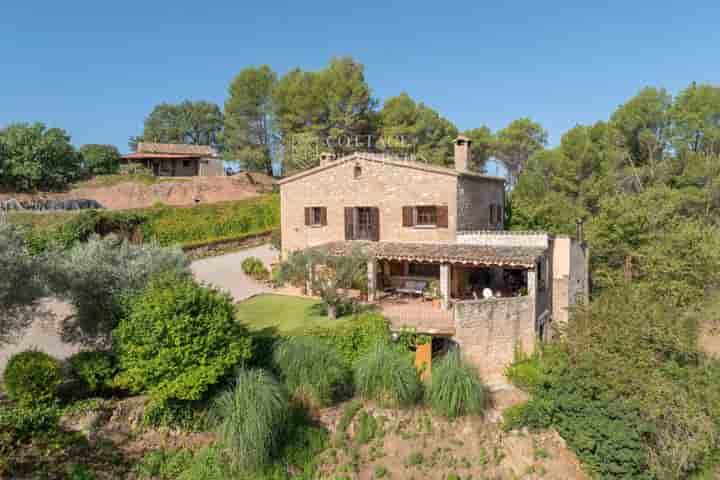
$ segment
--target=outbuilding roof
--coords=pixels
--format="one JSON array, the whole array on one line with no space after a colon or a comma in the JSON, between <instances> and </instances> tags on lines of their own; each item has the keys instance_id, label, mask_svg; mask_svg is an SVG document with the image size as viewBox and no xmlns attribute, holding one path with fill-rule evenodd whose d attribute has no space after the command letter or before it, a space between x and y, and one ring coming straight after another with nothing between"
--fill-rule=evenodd
<instances>
[{"instance_id":1,"label":"outbuilding roof","mask_svg":"<svg viewBox=\"0 0 720 480\"><path fill-rule=\"evenodd\" d=\"M509 267L519 267L534 269L537 261L545 252L545 248L517 246L497 246L445 243L376 242L360 241L336 241L313 247L334 255L348 255L355 249L359 249L367 255L373 258L389 260L402 260L424 262L447 263Z\"/></svg>"},{"instance_id":2,"label":"outbuilding roof","mask_svg":"<svg viewBox=\"0 0 720 480\"><path fill-rule=\"evenodd\" d=\"M202 145L172 144L164 143L138 142L136 153L167 154L201 156L214 156L218 154L213 147Z\"/></svg>"}]
</instances>

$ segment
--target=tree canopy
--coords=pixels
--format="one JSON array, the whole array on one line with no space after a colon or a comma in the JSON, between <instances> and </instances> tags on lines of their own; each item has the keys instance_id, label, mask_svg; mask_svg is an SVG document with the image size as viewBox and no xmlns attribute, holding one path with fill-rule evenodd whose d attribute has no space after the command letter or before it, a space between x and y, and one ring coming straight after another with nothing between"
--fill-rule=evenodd
<instances>
[{"instance_id":1,"label":"tree canopy","mask_svg":"<svg viewBox=\"0 0 720 480\"><path fill-rule=\"evenodd\" d=\"M87 173L94 175L114 174L119 170L120 154L117 148L112 145L88 144L82 146L79 150L83 166Z\"/></svg>"},{"instance_id":2,"label":"tree canopy","mask_svg":"<svg viewBox=\"0 0 720 480\"><path fill-rule=\"evenodd\" d=\"M224 112L225 124L223 139L226 154L228 158L241 160L250 170L263 170L272 176L272 150L274 141L272 119L272 93L277 81L276 74L266 65L257 68L251 67L242 70L231 82Z\"/></svg>"},{"instance_id":3,"label":"tree canopy","mask_svg":"<svg viewBox=\"0 0 720 480\"><path fill-rule=\"evenodd\" d=\"M213 103L206 101L194 101L186 100L178 104L162 103L156 106L145 120L142 136L131 138L130 143L131 148L135 148L138 142L151 142L219 146L219 141L223 126L223 115L220 107Z\"/></svg>"},{"instance_id":4,"label":"tree canopy","mask_svg":"<svg viewBox=\"0 0 720 480\"><path fill-rule=\"evenodd\" d=\"M0 131L0 187L14 191L60 190L82 175L81 158L70 143L70 138L63 129L55 128L47 128L43 123L26 124L17 122Z\"/></svg>"}]
</instances>

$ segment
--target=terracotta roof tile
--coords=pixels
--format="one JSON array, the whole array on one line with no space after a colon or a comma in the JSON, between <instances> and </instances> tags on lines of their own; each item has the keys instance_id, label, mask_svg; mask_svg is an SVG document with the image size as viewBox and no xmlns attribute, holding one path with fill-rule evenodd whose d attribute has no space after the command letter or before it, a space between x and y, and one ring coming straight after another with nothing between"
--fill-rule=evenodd
<instances>
[{"instance_id":1,"label":"terracotta roof tile","mask_svg":"<svg viewBox=\"0 0 720 480\"><path fill-rule=\"evenodd\" d=\"M140 142L137 145L137 153L175 154L183 154L209 156L216 156L217 154L216 150L209 146L197 145L175 144L141 142Z\"/></svg>"},{"instance_id":2,"label":"terracotta roof tile","mask_svg":"<svg viewBox=\"0 0 720 480\"><path fill-rule=\"evenodd\" d=\"M336 241L313 247L325 251L333 255L346 255L354 249L360 249L369 256L380 259L397 260L409 260L431 262L440 262L495 266L519 266L533 269L538 258L544 254L545 249L534 247L506 247L464 244L385 242L347 241Z\"/></svg>"}]
</instances>

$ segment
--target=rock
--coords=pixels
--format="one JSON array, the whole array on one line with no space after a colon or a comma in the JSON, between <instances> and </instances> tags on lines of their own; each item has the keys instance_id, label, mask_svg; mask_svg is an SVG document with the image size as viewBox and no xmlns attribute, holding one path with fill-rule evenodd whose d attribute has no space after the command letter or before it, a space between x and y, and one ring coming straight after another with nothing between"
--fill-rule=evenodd
<instances>
[{"instance_id":1,"label":"rock","mask_svg":"<svg viewBox=\"0 0 720 480\"><path fill-rule=\"evenodd\" d=\"M11 198L0 202L0 210L6 211L17 210L47 211L62 210L70 211L74 210L91 209L102 209L103 207L100 203L92 199L72 199L58 200L38 198L24 201L19 201L15 198Z\"/></svg>"}]
</instances>

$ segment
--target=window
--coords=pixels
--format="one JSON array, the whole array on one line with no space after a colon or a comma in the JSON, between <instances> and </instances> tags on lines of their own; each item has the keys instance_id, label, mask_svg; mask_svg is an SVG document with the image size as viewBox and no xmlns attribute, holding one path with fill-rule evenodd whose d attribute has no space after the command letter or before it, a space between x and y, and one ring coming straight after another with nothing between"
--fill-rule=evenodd
<instances>
[{"instance_id":1,"label":"window","mask_svg":"<svg viewBox=\"0 0 720 480\"><path fill-rule=\"evenodd\" d=\"M402 225L405 227L416 227L425 228L429 227L444 228L448 228L448 206L441 205L439 206L408 206L402 207Z\"/></svg>"},{"instance_id":2,"label":"window","mask_svg":"<svg viewBox=\"0 0 720 480\"><path fill-rule=\"evenodd\" d=\"M360 177L362 173L362 169L360 165L355 165L353 173L355 179L359 178Z\"/></svg>"},{"instance_id":3,"label":"window","mask_svg":"<svg viewBox=\"0 0 720 480\"><path fill-rule=\"evenodd\" d=\"M437 211L436 207L432 206L420 206L416 208L416 220L415 224L419 226L435 226L437 223Z\"/></svg>"},{"instance_id":4,"label":"window","mask_svg":"<svg viewBox=\"0 0 720 480\"><path fill-rule=\"evenodd\" d=\"M183 164L182 162L183 168L190 168L192 165L192 161L190 160L183 160Z\"/></svg>"},{"instance_id":5,"label":"window","mask_svg":"<svg viewBox=\"0 0 720 480\"><path fill-rule=\"evenodd\" d=\"M362 240L379 241L380 221L379 208L375 207L345 207L345 240Z\"/></svg>"},{"instance_id":6,"label":"window","mask_svg":"<svg viewBox=\"0 0 720 480\"><path fill-rule=\"evenodd\" d=\"M327 225L327 211L326 207L305 207L305 226L323 226Z\"/></svg>"},{"instance_id":7,"label":"window","mask_svg":"<svg viewBox=\"0 0 720 480\"><path fill-rule=\"evenodd\" d=\"M537 285L538 291L544 291L546 287L546 282L545 273L546 269L544 267L544 260L540 260L537 264L536 272L537 278Z\"/></svg>"}]
</instances>

